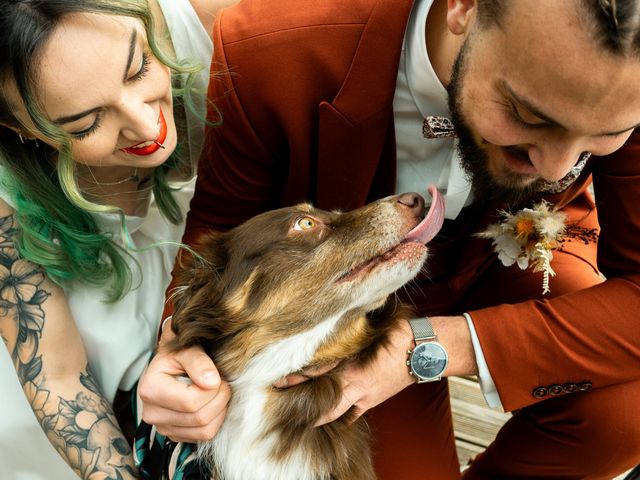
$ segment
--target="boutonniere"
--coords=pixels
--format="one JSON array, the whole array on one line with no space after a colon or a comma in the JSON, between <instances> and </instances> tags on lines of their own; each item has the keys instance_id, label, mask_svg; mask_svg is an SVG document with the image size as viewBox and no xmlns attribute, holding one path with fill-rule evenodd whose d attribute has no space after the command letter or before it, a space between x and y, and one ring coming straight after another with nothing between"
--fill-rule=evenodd
<instances>
[{"instance_id":1,"label":"boutonniere","mask_svg":"<svg viewBox=\"0 0 640 480\"><path fill-rule=\"evenodd\" d=\"M566 227L565 223L566 219L565 214L554 209L551 204L544 200L530 208L525 208L515 213L500 211L501 222L489 225L487 229L474 235L491 240L502 264L508 266L516 264L523 270L530 268L535 272L543 272L542 295L550 293L549 280L556 274L550 264L553 258L552 251L558 249L565 234Z\"/></svg>"}]
</instances>

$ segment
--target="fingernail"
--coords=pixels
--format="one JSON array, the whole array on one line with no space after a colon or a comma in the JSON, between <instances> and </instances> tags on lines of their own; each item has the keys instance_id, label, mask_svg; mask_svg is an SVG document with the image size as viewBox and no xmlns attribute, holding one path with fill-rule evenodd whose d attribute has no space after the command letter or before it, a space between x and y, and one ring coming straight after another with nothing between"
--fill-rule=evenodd
<instances>
[{"instance_id":1,"label":"fingernail","mask_svg":"<svg viewBox=\"0 0 640 480\"><path fill-rule=\"evenodd\" d=\"M212 371L208 371L208 372L203 373L201 377L201 381L206 384L211 386L215 386L218 383L219 379L217 373Z\"/></svg>"}]
</instances>

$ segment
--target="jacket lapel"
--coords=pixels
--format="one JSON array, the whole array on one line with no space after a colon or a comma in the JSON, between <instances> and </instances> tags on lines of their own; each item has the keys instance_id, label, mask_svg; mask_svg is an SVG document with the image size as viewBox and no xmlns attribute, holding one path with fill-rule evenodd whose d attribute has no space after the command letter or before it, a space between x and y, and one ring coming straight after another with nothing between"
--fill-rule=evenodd
<instances>
[{"instance_id":1,"label":"jacket lapel","mask_svg":"<svg viewBox=\"0 0 640 480\"><path fill-rule=\"evenodd\" d=\"M391 194L395 183L395 148L389 153L389 142L394 143L393 128L393 110L392 106L400 54L408 17L412 6L412 0L380 0L374 7L363 32L348 74L338 95L330 102L322 102L319 106L319 125L317 179L315 201L318 207L328 209L339 208L347 210L360 206L367 202L372 184L377 183ZM386 170L384 179L376 178L380 161Z\"/></svg>"}]
</instances>

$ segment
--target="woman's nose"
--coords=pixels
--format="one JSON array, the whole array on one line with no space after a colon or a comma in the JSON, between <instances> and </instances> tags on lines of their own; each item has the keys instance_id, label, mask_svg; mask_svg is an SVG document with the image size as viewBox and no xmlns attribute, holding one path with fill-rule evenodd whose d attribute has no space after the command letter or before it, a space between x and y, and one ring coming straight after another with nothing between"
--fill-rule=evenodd
<instances>
[{"instance_id":1,"label":"woman's nose","mask_svg":"<svg viewBox=\"0 0 640 480\"><path fill-rule=\"evenodd\" d=\"M159 122L159 113L152 105L143 103L136 104L123 104L121 108L122 124L121 135L129 141L136 142L141 142L154 140L158 137L160 129Z\"/></svg>"}]
</instances>

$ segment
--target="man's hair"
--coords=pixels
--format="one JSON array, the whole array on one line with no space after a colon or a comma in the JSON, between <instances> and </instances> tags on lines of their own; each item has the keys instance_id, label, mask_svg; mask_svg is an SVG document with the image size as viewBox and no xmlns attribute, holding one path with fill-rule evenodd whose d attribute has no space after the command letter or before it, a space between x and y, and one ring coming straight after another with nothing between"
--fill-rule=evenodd
<instances>
[{"instance_id":1,"label":"man's hair","mask_svg":"<svg viewBox=\"0 0 640 480\"><path fill-rule=\"evenodd\" d=\"M613 54L624 56L640 55L640 0L575 0L576 7L581 18L598 44ZM477 19L481 28L496 27L501 27L504 19L512 0L478 0Z\"/></svg>"}]
</instances>

